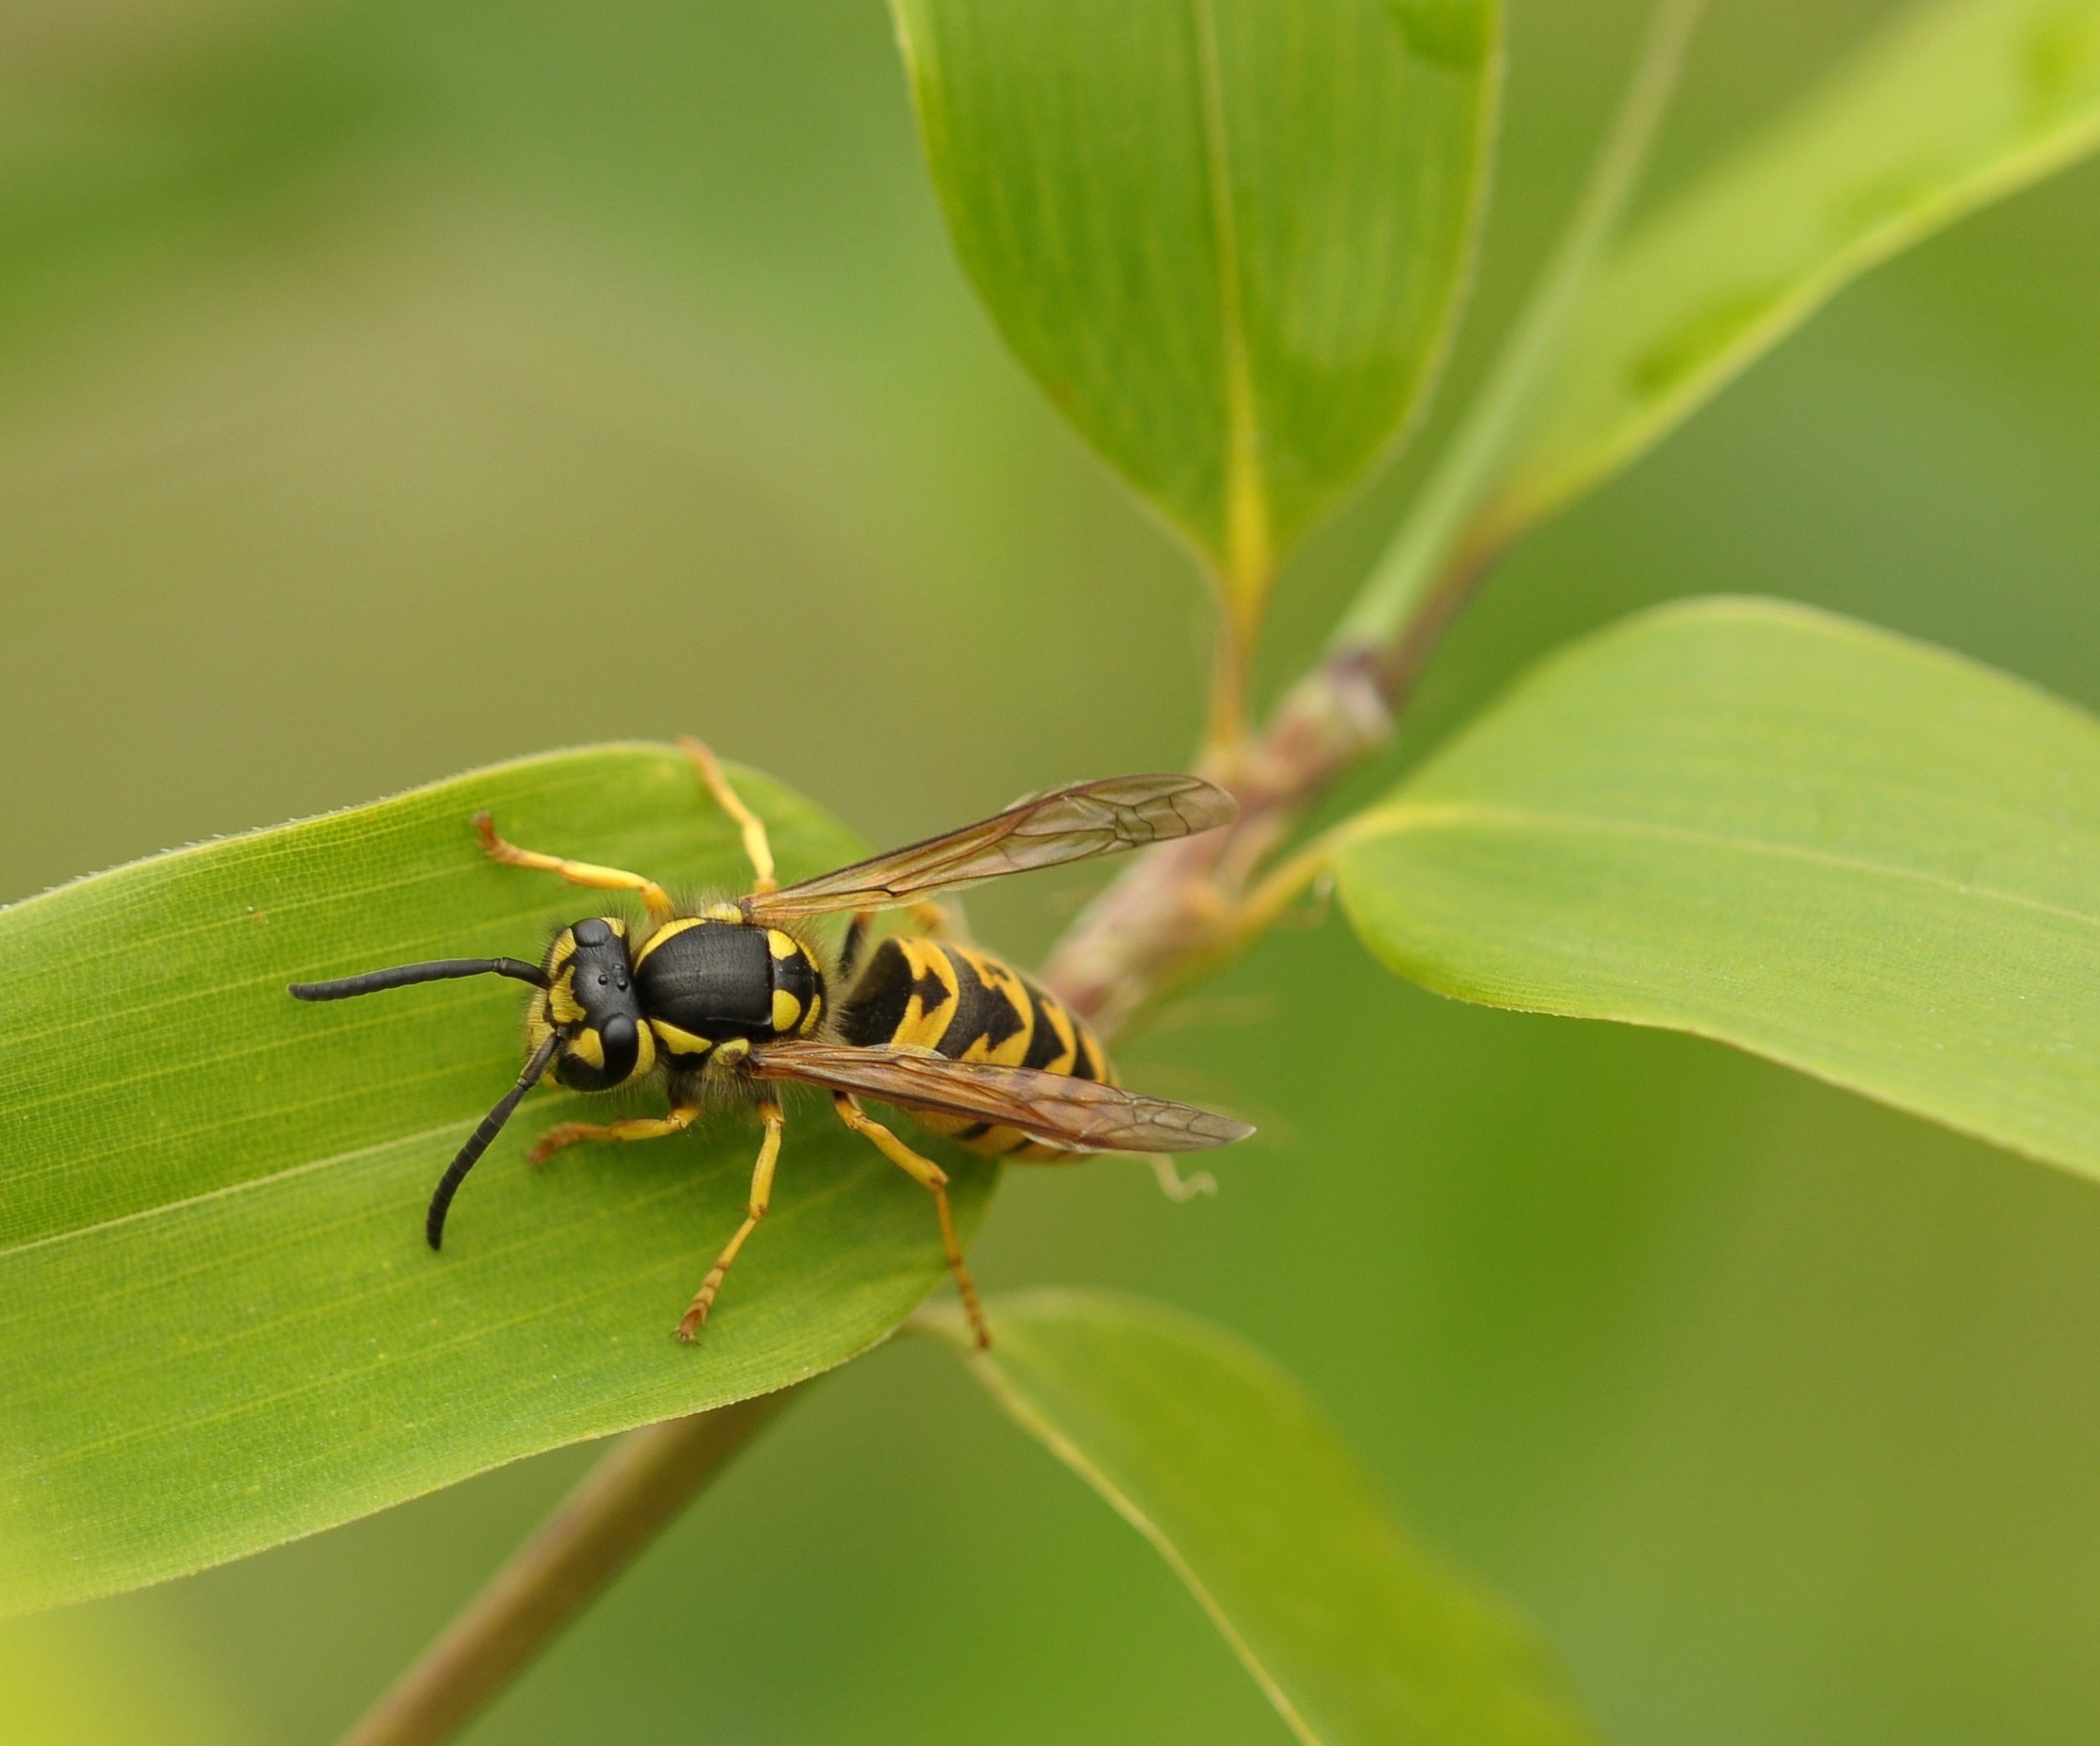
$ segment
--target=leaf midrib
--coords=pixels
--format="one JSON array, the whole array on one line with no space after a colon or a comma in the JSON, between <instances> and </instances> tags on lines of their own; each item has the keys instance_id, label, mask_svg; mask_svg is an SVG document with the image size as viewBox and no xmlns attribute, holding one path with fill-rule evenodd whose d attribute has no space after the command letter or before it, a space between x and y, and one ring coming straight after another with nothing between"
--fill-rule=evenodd
<instances>
[{"instance_id":1,"label":"leaf midrib","mask_svg":"<svg viewBox=\"0 0 2100 1746\"><path fill-rule=\"evenodd\" d=\"M1260 461L1262 440L1246 320L1236 218L1233 210L1230 157L1214 0L1190 0L1198 46L1198 69L1204 116L1205 178L1218 252L1217 272L1226 435L1222 538L1226 582L1237 595L1255 588L1267 563L1268 516Z\"/></svg>"},{"instance_id":2,"label":"leaf midrib","mask_svg":"<svg viewBox=\"0 0 2100 1746\"><path fill-rule=\"evenodd\" d=\"M308 1159L272 1172L229 1183L60 1232L54 1232L0 1248L0 1263L45 1247L58 1245L119 1227L175 1212L339 1166L346 1166L394 1147L415 1146L469 1127L474 1118L469 1116L411 1133L390 1137L314 1159Z\"/></svg>"}]
</instances>

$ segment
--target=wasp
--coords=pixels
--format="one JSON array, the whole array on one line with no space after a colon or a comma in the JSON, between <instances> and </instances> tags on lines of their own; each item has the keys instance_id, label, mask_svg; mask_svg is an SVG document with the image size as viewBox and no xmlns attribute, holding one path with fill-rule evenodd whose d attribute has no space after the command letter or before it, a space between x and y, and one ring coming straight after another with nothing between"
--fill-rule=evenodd
<instances>
[{"instance_id":1,"label":"wasp","mask_svg":"<svg viewBox=\"0 0 2100 1746\"><path fill-rule=\"evenodd\" d=\"M981 1348L991 1336L956 1233L944 1172L861 1107L863 1095L889 1104L966 1150L1007 1159L1067 1162L1106 1151L1175 1153L1235 1142L1253 1131L1230 1117L1124 1090L1089 1026L1051 993L989 953L951 939L937 896L1007 875L1121 851L1216 828L1235 815L1231 795L1191 775L1137 775L1080 784L1031 798L969 825L793 885L779 886L765 825L737 794L708 748L691 738L680 743L713 799L737 824L754 876L751 891L733 900L683 906L645 876L517 847L501 837L486 811L473 819L487 854L498 862L638 897L647 919L638 929L616 914L587 917L560 928L539 963L507 957L441 959L289 988L301 1001L330 1001L428 983L491 973L530 984L525 1068L461 1146L436 1186L426 1219L428 1246L438 1251L455 1193L527 1094L546 1074L578 1092L611 1091L660 1077L668 1097L665 1116L551 1126L529 1150L534 1165L581 1141L635 1141L670 1136L692 1126L713 1092L732 1091L755 1105L763 1131L743 1221L716 1258L675 1330L681 1340L696 1337L742 1248L767 1212L785 1123L776 1082L800 1081L828 1091L836 1115L932 1195L946 1262ZM909 908L931 932L866 941L878 912ZM818 916L851 914L840 949L828 960L808 929Z\"/></svg>"}]
</instances>

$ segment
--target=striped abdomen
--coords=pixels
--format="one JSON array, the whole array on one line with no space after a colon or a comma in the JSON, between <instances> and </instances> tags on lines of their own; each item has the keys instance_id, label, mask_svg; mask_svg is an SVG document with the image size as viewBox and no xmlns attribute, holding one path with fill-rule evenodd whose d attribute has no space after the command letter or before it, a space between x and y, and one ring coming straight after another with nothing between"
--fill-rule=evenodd
<instances>
[{"instance_id":1,"label":"striped abdomen","mask_svg":"<svg viewBox=\"0 0 2100 1746\"><path fill-rule=\"evenodd\" d=\"M951 1059L1029 1068L1114 1084L1116 1078L1096 1038L1059 1000L1004 963L972 947L926 939L892 937L874 949L844 1002L838 1024L842 1040L861 1047L885 1044L927 1048ZM1032 1140L1015 1129L915 1112L915 1121L976 1152L1023 1159L1073 1159L1083 1155Z\"/></svg>"}]
</instances>

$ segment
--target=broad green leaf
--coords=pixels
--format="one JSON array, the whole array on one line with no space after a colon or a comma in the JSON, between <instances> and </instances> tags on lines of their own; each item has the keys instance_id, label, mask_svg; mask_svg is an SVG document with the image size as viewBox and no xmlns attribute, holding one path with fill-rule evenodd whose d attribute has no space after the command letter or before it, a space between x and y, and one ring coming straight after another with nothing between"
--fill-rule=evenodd
<instances>
[{"instance_id":1,"label":"broad green leaf","mask_svg":"<svg viewBox=\"0 0 2100 1746\"><path fill-rule=\"evenodd\" d=\"M514 839L704 889L747 882L736 834L670 749L630 744L558 753L474 773L372 806L154 858L0 911L0 1611L105 1592L196 1569L370 1512L532 1452L781 1387L837 1364L882 1338L943 1275L928 1197L812 1101L793 1104L770 1218L749 1243L700 1343L681 1346L670 1330L743 1209L757 1128L730 1109L680 1139L572 1150L535 1173L522 1155L545 1123L605 1106L556 1090L536 1092L463 1188L441 1256L424 1247L421 1209L451 1154L519 1068L522 988L492 978L434 985L319 1008L289 999L287 982L441 955L537 954L551 926L618 903L483 858L468 821L484 805ZM848 833L769 781L739 773L792 877L858 853ZM991 1173L961 1165L961 1214L977 1218Z\"/></svg>"},{"instance_id":2,"label":"broad green leaf","mask_svg":"<svg viewBox=\"0 0 2100 1746\"><path fill-rule=\"evenodd\" d=\"M1939 0L1917 8L1813 94L1634 229L1593 273L1507 457L1505 482L1483 518L1504 534L1528 524L1637 457L1861 273L1973 210L2042 177L2100 144L2100 0Z\"/></svg>"},{"instance_id":3,"label":"broad green leaf","mask_svg":"<svg viewBox=\"0 0 2100 1746\"><path fill-rule=\"evenodd\" d=\"M1332 0L1313 8L1260 0L894 0L926 155L962 262L1010 345L1080 434L1210 558L1243 616L1256 610L1274 562L1389 442L1420 397L1440 354L1470 251L1486 166L1499 57L1500 0Z\"/></svg>"},{"instance_id":4,"label":"broad green leaf","mask_svg":"<svg viewBox=\"0 0 2100 1746\"><path fill-rule=\"evenodd\" d=\"M2041 1159L2100 1175L2100 722L2026 685L1954 656L1843 620L1778 602L1722 599L1639 615L1547 661L1378 809L1343 829L1337 865L1343 906L1364 941L1392 967L1439 991L1496 1005L1668 1027L1718 1038Z\"/></svg>"},{"instance_id":5,"label":"broad green leaf","mask_svg":"<svg viewBox=\"0 0 2100 1746\"><path fill-rule=\"evenodd\" d=\"M919 1322L966 1354L969 1368L1008 1414L1080 1476L1154 1545L1191 1591L1300 1740L1323 1746L1570 1746L1594 1738L1567 1699L1548 1657L1521 1622L1415 1542L1392 1518L1372 1483L1321 1411L1264 1355L1224 1331L1159 1305L1111 1293L1054 1290L995 1298L989 1310L996 1342L990 1354L973 1353L959 1314L925 1312Z\"/></svg>"}]
</instances>

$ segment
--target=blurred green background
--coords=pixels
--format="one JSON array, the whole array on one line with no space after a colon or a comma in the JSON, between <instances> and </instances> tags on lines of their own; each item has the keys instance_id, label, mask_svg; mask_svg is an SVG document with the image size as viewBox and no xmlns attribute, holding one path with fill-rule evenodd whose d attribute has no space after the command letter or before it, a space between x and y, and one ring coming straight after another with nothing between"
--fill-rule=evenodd
<instances>
[{"instance_id":1,"label":"blurred green background","mask_svg":"<svg viewBox=\"0 0 2100 1746\"><path fill-rule=\"evenodd\" d=\"M1180 762L1197 712L1207 617L1190 566L1078 447L1001 350L940 232L879 0L601 5L20 0L0 12L0 574L10 707L0 718L5 896L161 847L370 798L482 761L582 739L693 730L798 785L875 840L923 834L1058 779ZM2092 1188L1698 1041L1460 1008L1389 979L1333 926L1278 936L1126 1053L1133 1080L1246 1110L1264 1136L1221 1162L1217 1199L1170 1207L1135 1165L1012 1177L975 1259L988 1287L1083 1280L1146 1290L1217 1318L1273 1351L1328 1405L1410 1517L1542 1621L1616 1742L2072 1743L2100 1736L2100 1197ZM945 1355L904 1342L815 1390L471 1735L477 1741L1282 1741L1285 1732L1152 1553L980 1400ZM1519 553L1454 637L1383 780L1537 651L1652 600L1754 589L1859 613L2100 702L2098 168L2087 166L1960 227L1858 287L1664 450ZM588 1463L568 1450L243 1565L0 1631L0 1712L9 1741L324 1742L400 1668ZM1640 23L1630 0L1515 0L1506 141L1485 270L1453 377L1462 391L1568 201ZM1868 0L1719 0L1660 154L1657 187L1687 175L1888 10ZM1418 447L1286 575L1267 665L1272 682L1312 648L1420 471ZM976 900L978 932L1022 958L1041 951L1086 885L1050 877Z\"/></svg>"}]
</instances>

